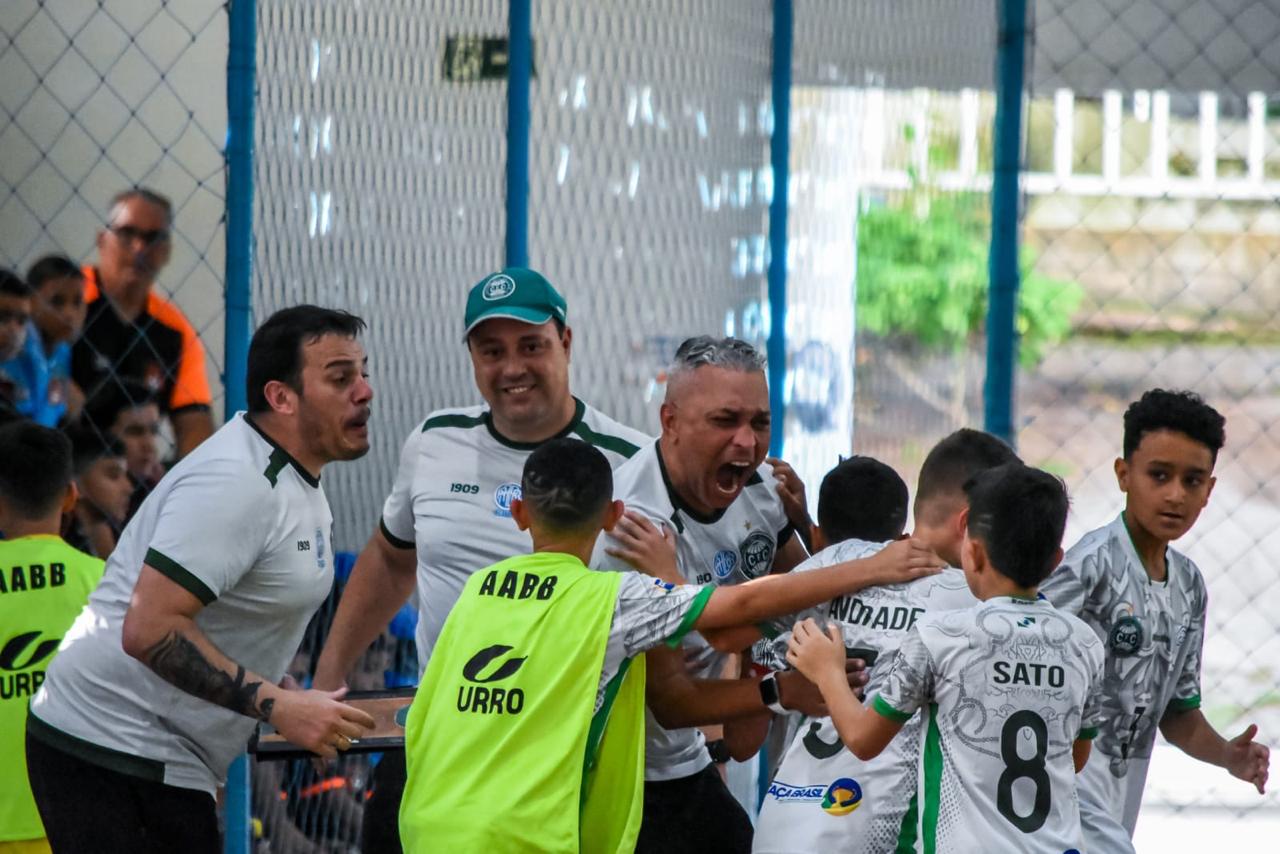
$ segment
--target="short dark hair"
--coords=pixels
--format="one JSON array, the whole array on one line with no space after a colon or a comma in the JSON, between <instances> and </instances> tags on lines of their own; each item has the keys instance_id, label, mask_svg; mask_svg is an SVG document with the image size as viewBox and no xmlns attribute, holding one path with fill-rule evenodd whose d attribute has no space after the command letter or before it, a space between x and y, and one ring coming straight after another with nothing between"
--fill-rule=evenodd
<instances>
[{"instance_id":1,"label":"short dark hair","mask_svg":"<svg viewBox=\"0 0 1280 854\"><path fill-rule=\"evenodd\" d=\"M908 510L908 486L894 469L879 460L865 456L854 456L841 462L827 473L821 482L818 501L818 522L828 542L834 543L849 539L881 542L898 538L905 528Z\"/></svg>"},{"instance_id":2,"label":"short dark hair","mask_svg":"<svg viewBox=\"0 0 1280 854\"><path fill-rule=\"evenodd\" d=\"M101 386L85 409L84 418L87 425L104 434L109 432L120 413L126 410L153 404L163 411L158 394L148 386L134 378L122 376L117 377Z\"/></svg>"},{"instance_id":3,"label":"short dark hair","mask_svg":"<svg viewBox=\"0 0 1280 854\"><path fill-rule=\"evenodd\" d=\"M61 501L72 478L72 447L68 437L56 430L25 420L0 425L0 458L5 462L0 468L0 494L19 516L25 519L38 519L52 512Z\"/></svg>"},{"instance_id":4,"label":"short dark hair","mask_svg":"<svg viewBox=\"0 0 1280 854\"><path fill-rule=\"evenodd\" d=\"M535 519L553 530L562 531L579 531L598 521L612 499L613 487L612 471L607 460L601 452L586 442L568 437L546 441L530 454L524 466L522 476L522 499Z\"/></svg>"},{"instance_id":5,"label":"short dark hair","mask_svg":"<svg viewBox=\"0 0 1280 854\"><path fill-rule=\"evenodd\" d=\"M250 343L246 376L248 410L251 414L270 411L265 392L265 385L271 381L282 381L297 392L302 393L303 347L329 333L355 339L367 326L363 319L345 311L304 304L279 310L273 314L256 330Z\"/></svg>"},{"instance_id":6,"label":"short dark hair","mask_svg":"<svg viewBox=\"0 0 1280 854\"><path fill-rule=\"evenodd\" d=\"M981 541L986 548L991 564L998 572L1024 588L1035 588L1054 570L1065 529L1069 502L1063 480L1044 471L1014 461L976 474L964 487L969 501L968 531L971 538Z\"/></svg>"},{"instance_id":7,"label":"short dark hair","mask_svg":"<svg viewBox=\"0 0 1280 854\"><path fill-rule=\"evenodd\" d=\"M81 423L68 428L66 432L71 444L73 472L76 477L83 475L94 463L103 458L125 456L125 450L122 442L110 434L101 432L88 425Z\"/></svg>"},{"instance_id":8,"label":"short dark hair","mask_svg":"<svg viewBox=\"0 0 1280 854\"><path fill-rule=\"evenodd\" d=\"M34 291L38 290L48 281L60 278L73 278L82 280L84 276L82 269L70 259L62 255L54 254L45 256L36 261L29 269L27 275L27 282Z\"/></svg>"},{"instance_id":9,"label":"short dark hair","mask_svg":"<svg viewBox=\"0 0 1280 854\"><path fill-rule=\"evenodd\" d=\"M166 196L151 188L139 186L135 186L117 193L113 196L108 207L108 218L114 212L117 206L133 199L139 199L161 208L165 214L168 225L172 227L174 216L172 201Z\"/></svg>"},{"instance_id":10,"label":"short dark hair","mask_svg":"<svg viewBox=\"0 0 1280 854\"><path fill-rule=\"evenodd\" d=\"M1156 388L1146 392L1128 407L1124 415L1123 458L1130 459L1146 433L1164 430L1180 432L1208 448L1215 463L1218 453L1225 443L1225 418L1198 395L1190 391L1172 391Z\"/></svg>"},{"instance_id":11,"label":"short dark hair","mask_svg":"<svg viewBox=\"0 0 1280 854\"><path fill-rule=\"evenodd\" d=\"M30 298L32 294L32 287L15 272L6 268L0 268L0 294L20 298Z\"/></svg>"},{"instance_id":12,"label":"short dark hair","mask_svg":"<svg viewBox=\"0 0 1280 854\"><path fill-rule=\"evenodd\" d=\"M961 428L939 441L929 452L920 470L914 506L915 516L920 521L926 504L941 496L963 495L966 482L978 472L1018 460L1017 455L1009 445L993 435L969 428ZM925 520L935 522L941 520Z\"/></svg>"}]
</instances>

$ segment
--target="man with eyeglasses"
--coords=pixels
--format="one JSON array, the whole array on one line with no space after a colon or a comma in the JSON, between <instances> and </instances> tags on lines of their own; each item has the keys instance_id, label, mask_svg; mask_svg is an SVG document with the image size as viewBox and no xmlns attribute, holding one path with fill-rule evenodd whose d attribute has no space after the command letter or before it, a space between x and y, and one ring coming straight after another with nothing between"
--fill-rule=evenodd
<instances>
[{"instance_id":1,"label":"man with eyeglasses","mask_svg":"<svg viewBox=\"0 0 1280 854\"><path fill-rule=\"evenodd\" d=\"M205 369L203 347L193 327L178 308L155 291L156 278L171 257L172 204L165 196L145 188L135 188L118 193L112 200L106 226L97 236L98 263L84 267L87 314L83 332L72 350L72 377L86 394L86 406L94 407L95 399L128 379L142 384L156 394L156 402L172 424L178 457L185 455L213 432L210 389Z\"/></svg>"}]
</instances>

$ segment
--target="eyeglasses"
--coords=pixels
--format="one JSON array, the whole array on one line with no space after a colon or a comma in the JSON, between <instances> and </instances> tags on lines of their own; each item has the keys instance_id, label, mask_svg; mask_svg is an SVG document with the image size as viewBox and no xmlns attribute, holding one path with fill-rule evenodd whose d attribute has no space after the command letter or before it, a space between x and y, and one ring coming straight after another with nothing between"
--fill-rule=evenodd
<instances>
[{"instance_id":1,"label":"eyeglasses","mask_svg":"<svg viewBox=\"0 0 1280 854\"><path fill-rule=\"evenodd\" d=\"M143 230L131 226L108 226L108 230L112 232L121 242L128 243L140 241L145 247L149 248L169 240L170 233L168 229Z\"/></svg>"}]
</instances>

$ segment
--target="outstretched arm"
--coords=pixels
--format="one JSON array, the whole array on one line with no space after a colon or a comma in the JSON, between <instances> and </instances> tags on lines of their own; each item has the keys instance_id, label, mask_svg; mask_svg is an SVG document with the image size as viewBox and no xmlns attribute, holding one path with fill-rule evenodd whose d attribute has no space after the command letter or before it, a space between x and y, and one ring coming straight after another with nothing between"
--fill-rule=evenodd
<instances>
[{"instance_id":1,"label":"outstretched arm","mask_svg":"<svg viewBox=\"0 0 1280 854\"><path fill-rule=\"evenodd\" d=\"M334 690L344 685L346 676L359 658L385 629L397 612L414 592L416 581L416 549L396 546L387 537L380 525L358 557L341 597L318 662L313 684L319 689Z\"/></svg>"}]
</instances>

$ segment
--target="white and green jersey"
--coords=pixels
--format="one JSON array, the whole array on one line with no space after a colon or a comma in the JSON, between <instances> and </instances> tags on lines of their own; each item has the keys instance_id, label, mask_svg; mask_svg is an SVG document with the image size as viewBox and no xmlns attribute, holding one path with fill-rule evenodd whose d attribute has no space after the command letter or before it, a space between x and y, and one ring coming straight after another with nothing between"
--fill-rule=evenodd
<instances>
[{"instance_id":1,"label":"white and green jersey","mask_svg":"<svg viewBox=\"0 0 1280 854\"><path fill-rule=\"evenodd\" d=\"M763 464L729 507L710 516L697 513L679 497L669 480L657 442L650 442L615 472L614 494L628 509L675 530L678 569L691 585L731 585L768 574L778 548L784 545L793 533L778 495L771 468ZM653 781L680 779L698 772L711 763L701 731L696 728L666 730L647 712L646 779ZM725 658L709 646L699 633L691 632L682 646L693 657L698 674L708 678L718 677ZM630 570L629 564L604 553L614 542L606 535L599 539L591 565L599 569Z\"/></svg>"},{"instance_id":2,"label":"white and green jersey","mask_svg":"<svg viewBox=\"0 0 1280 854\"><path fill-rule=\"evenodd\" d=\"M1091 825L1116 823L1131 837L1134 830L1159 722L1166 714L1200 707L1200 667L1208 596L1200 571L1188 557L1170 548L1166 551L1167 581L1152 582L1135 550L1121 514L1110 524L1084 535L1041 587L1041 593L1062 610L1078 615L1105 644L1106 664L1101 692L1102 720L1092 756L1080 778L1081 798L1086 830L1092 835ZM1098 836L1102 845L1115 838L1115 833L1103 833Z\"/></svg>"},{"instance_id":3,"label":"white and green jersey","mask_svg":"<svg viewBox=\"0 0 1280 854\"><path fill-rule=\"evenodd\" d=\"M415 636L420 677L445 621L472 572L531 550L530 534L519 530L509 512L511 500L519 497L524 462L540 443L519 443L502 436L494 427L487 406L434 411L405 441L394 485L384 504L381 523L383 533L395 547L416 548L418 623ZM651 439L577 400L573 419L558 436L578 437L600 449L615 469Z\"/></svg>"},{"instance_id":4,"label":"white and green jersey","mask_svg":"<svg viewBox=\"0 0 1280 854\"><path fill-rule=\"evenodd\" d=\"M1101 682L1104 650L1094 633L1078 618L1054 608L1048 601L997 597L967 609L922 616L903 641L873 699L871 708L885 717L905 723L920 709L925 711L919 785L919 850L925 853L972 854L1078 854L1083 848L1072 749L1075 740L1094 736L1097 722L1096 692Z\"/></svg>"},{"instance_id":5,"label":"white and green jersey","mask_svg":"<svg viewBox=\"0 0 1280 854\"><path fill-rule=\"evenodd\" d=\"M846 749L829 718L803 719L766 793L757 822L753 851L759 854L794 854L836 851L870 854L912 850L918 824L917 788L922 716L916 713L878 757L865 763ZM940 574L900 584L867 588L800 615L841 627L846 648L862 658L876 656L867 688L868 697L880 688L900 646L910 629L925 615L971 607L977 604L960 569L947 568ZM792 571L801 572L874 555L888 544L847 539L818 553ZM755 651L757 660L774 668L787 668L785 657L789 631L773 640L758 643Z\"/></svg>"},{"instance_id":6,"label":"white and green jersey","mask_svg":"<svg viewBox=\"0 0 1280 854\"><path fill-rule=\"evenodd\" d=\"M256 721L178 689L123 651L122 625L144 562L195 595L204 605L194 620L208 640L234 662L275 683L283 677L309 621L332 587L331 512L320 482L240 413L168 472L125 529L107 563L103 578L64 640L31 707L30 734L55 747L102 766L164 784L214 793L235 756L244 751Z\"/></svg>"}]
</instances>

